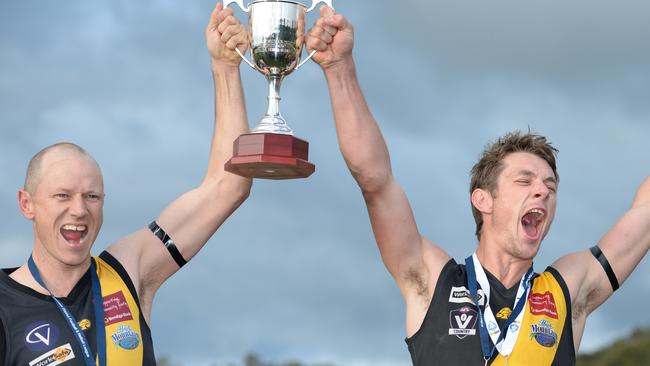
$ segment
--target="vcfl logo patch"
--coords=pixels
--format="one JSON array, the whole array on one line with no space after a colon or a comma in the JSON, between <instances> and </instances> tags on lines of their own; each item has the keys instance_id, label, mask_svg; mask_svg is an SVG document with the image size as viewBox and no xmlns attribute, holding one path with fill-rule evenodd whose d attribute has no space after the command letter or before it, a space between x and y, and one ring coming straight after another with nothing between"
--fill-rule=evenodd
<instances>
[{"instance_id":1,"label":"vcfl logo patch","mask_svg":"<svg viewBox=\"0 0 650 366\"><path fill-rule=\"evenodd\" d=\"M57 343L59 336L59 330L53 323L46 321L37 321L26 327L24 340L27 347L32 351L43 351L49 349L51 345Z\"/></svg>"},{"instance_id":2,"label":"vcfl logo patch","mask_svg":"<svg viewBox=\"0 0 650 366\"><path fill-rule=\"evenodd\" d=\"M469 335L475 335L476 331L475 327L477 316L477 311L468 306L465 306L459 309L453 310L450 313L450 324L449 335L454 335L461 339L462 339Z\"/></svg>"}]
</instances>

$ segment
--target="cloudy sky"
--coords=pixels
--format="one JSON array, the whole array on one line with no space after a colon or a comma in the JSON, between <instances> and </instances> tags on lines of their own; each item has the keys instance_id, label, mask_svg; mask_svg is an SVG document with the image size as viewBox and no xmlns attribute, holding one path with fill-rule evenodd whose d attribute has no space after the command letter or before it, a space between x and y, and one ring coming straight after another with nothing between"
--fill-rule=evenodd
<instances>
[{"instance_id":1,"label":"cloudy sky","mask_svg":"<svg viewBox=\"0 0 650 366\"><path fill-rule=\"evenodd\" d=\"M486 143L508 131L528 128L547 136L559 149L560 190L556 221L535 263L538 271L563 254L593 245L628 207L640 182L650 173L650 47L649 2L641 0L606 1L592 0L528 2L516 1L335 1L335 7L356 26L355 55L362 87L390 147L395 174L410 198L421 232L460 260L475 247L468 193L468 171ZM169 201L200 183L205 169L212 123L212 85L203 31L214 2L201 0L185 1L70 0L65 1L0 1L0 228L1 268L23 264L32 244L31 224L20 216L15 200L29 158L42 147L58 141L73 141L87 148L102 166L106 182L105 224L93 250L98 253L116 239L149 223ZM251 196L186 268L165 284L155 299L152 321L156 352L188 365L209 365L212 360L234 361L250 350L269 360L331 361L341 365L407 365L411 363L404 342L404 305L376 250L361 196L338 153L326 85L319 68L311 62L285 80L281 110L298 136L310 141L310 160L318 166L315 175L303 181L256 181ZM581 348L588 352L640 325L650 325L646 301L650 296L650 265L646 259L612 299L590 316ZM264 113L266 86L263 77L244 65L242 72L251 125ZM161 171L172 172L161 180Z\"/></svg>"}]
</instances>

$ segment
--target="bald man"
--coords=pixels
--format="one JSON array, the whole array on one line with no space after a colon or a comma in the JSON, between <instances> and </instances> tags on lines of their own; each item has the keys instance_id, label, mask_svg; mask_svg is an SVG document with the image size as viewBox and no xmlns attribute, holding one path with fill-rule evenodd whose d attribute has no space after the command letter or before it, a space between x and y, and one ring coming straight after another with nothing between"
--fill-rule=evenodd
<instances>
[{"instance_id":1,"label":"bald man","mask_svg":"<svg viewBox=\"0 0 650 366\"><path fill-rule=\"evenodd\" d=\"M31 254L26 263L19 267L0 271L0 365L156 365L149 326L153 297L160 285L196 254L226 219L248 196L252 181L223 171L225 161L232 156L232 142L239 135L248 131L239 71L240 58L234 51L235 46L245 49L245 34L242 26L232 20L231 10L223 10L219 3L212 13L206 34L214 81L216 110L214 131L206 176L199 186L176 199L148 226L116 241L97 257L91 256L90 252L103 222L104 186L100 167L89 153L75 144L61 143L47 147L35 155L29 164L24 186L18 193L19 208L24 217L32 222L34 238Z\"/></svg>"}]
</instances>

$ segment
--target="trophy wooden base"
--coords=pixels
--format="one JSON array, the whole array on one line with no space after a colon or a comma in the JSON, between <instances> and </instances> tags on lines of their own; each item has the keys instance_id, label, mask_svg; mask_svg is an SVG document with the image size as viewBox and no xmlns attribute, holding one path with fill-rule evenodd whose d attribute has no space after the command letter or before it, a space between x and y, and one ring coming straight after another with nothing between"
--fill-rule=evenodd
<instances>
[{"instance_id":1,"label":"trophy wooden base","mask_svg":"<svg viewBox=\"0 0 650 366\"><path fill-rule=\"evenodd\" d=\"M315 165L308 162L308 142L290 135L269 133L251 133L241 135L233 142L233 156L224 166L226 171L246 177L278 180L284 179L306 178L315 171Z\"/></svg>"}]
</instances>

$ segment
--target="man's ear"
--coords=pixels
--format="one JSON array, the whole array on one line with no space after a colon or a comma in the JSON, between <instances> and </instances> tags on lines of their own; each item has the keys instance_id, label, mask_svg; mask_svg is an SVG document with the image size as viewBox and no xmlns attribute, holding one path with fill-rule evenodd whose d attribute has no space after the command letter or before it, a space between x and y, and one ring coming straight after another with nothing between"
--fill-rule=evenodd
<instances>
[{"instance_id":1,"label":"man's ear","mask_svg":"<svg viewBox=\"0 0 650 366\"><path fill-rule=\"evenodd\" d=\"M33 206L34 206L33 199L30 194L30 193L23 189L18 190L18 202L19 208L23 216L31 221L34 217Z\"/></svg>"},{"instance_id":2,"label":"man's ear","mask_svg":"<svg viewBox=\"0 0 650 366\"><path fill-rule=\"evenodd\" d=\"M493 207L493 198L491 194L487 191L481 188L477 188L472 192L471 197L471 201L473 206L479 211L485 214L491 214Z\"/></svg>"}]
</instances>

